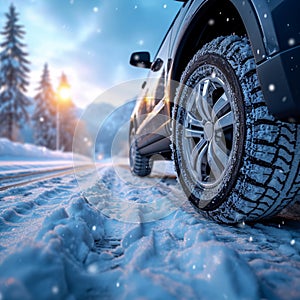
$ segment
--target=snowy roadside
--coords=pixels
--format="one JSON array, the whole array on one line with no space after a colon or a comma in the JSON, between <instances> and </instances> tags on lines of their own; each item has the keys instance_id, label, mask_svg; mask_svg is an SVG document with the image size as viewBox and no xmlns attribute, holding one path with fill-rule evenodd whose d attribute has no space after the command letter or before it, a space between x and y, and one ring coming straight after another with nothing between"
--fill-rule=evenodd
<instances>
[{"instance_id":1,"label":"snowy roadside","mask_svg":"<svg viewBox=\"0 0 300 300\"><path fill-rule=\"evenodd\" d=\"M38 160L36 161L45 160L64 160L69 161L73 159L73 153L66 153L59 151L52 151L44 147L40 147L30 144L23 144L9 141L9 140L4 138L0 138L0 161L11 160Z\"/></svg>"},{"instance_id":2,"label":"snowy roadside","mask_svg":"<svg viewBox=\"0 0 300 300\"><path fill-rule=\"evenodd\" d=\"M39 147L31 144L27 144L15 143L8 140L4 138L0 138L0 178L2 177L19 173L23 170L28 172L32 170L38 171L36 170L50 169L56 167L71 166L73 163L73 157L78 163L80 162L84 163L88 159L81 155L70 153L66 153L59 151L52 151L44 147Z\"/></svg>"},{"instance_id":3,"label":"snowy roadside","mask_svg":"<svg viewBox=\"0 0 300 300\"><path fill-rule=\"evenodd\" d=\"M163 178L156 174L146 180L132 177L128 169L106 164L98 167L98 185L90 190L94 194L82 193L74 176L67 175L0 192L0 299L203 299L300 299L300 226L299 219L281 217L255 224L240 224L236 226L223 226L207 220L195 212L185 200L173 176ZM119 201L126 209L125 215L134 217L135 222L122 222L117 214L116 205ZM165 210L167 198L171 201L181 201L181 206L162 216L160 210ZM145 210L136 215L136 203L144 204L155 203L157 210ZM137 219L144 221L146 217L157 220L150 222L136 222ZM84 176L89 179L89 171L85 171Z\"/></svg>"}]
</instances>

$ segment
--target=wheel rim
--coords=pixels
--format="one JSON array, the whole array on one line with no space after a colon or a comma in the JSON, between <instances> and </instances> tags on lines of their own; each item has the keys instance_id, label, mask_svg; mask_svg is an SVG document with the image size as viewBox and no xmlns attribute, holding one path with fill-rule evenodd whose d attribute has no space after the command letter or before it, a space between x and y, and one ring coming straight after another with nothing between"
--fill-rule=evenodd
<instances>
[{"instance_id":1,"label":"wheel rim","mask_svg":"<svg viewBox=\"0 0 300 300\"><path fill-rule=\"evenodd\" d=\"M215 68L211 75L202 79L196 84L187 100L185 110L185 118L183 126L182 145L186 163L194 182L205 188L211 188L217 186L224 177L231 161L234 140L237 135L237 122L231 98L232 97L228 90L226 83L216 74L222 74L219 69Z\"/></svg>"}]
</instances>

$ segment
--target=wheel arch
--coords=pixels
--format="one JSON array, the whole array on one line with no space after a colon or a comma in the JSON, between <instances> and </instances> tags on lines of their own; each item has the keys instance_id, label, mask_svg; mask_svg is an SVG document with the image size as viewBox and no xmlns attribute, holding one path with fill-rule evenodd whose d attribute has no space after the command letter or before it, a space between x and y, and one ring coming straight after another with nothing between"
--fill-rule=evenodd
<instances>
[{"instance_id":1,"label":"wheel arch","mask_svg":"<svg viewBox=\"0 0 300 300\"><path fill-rule=\"evenodd\" d=\"M233 0L209 0L200 5L196 4L198 7L190 9L195 11L191 20L183 33L179 33L172 52L173 64L170 76L172 80L179 81L182 73L189 61L198 50L205 44L220 36L224 36L236 34L242 36L247 36L251 44L253 49L260 49L260 51L253 51L257 63L265 57L265 49L263 42L262 34L258 23L255 11L252 5L249 1Z\"/></svg>"}]
</instances>

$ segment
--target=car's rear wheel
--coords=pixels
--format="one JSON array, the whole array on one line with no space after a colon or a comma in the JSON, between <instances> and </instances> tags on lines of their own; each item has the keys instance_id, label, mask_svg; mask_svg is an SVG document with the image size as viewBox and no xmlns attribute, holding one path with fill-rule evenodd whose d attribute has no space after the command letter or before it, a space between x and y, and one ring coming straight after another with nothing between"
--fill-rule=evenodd
<instances>
[{"instance_id":1,"label":"car's rear wheel","mask_svg":"<svg viewBox=\"0 0 300 300\"><path fill-rule=\"evenodd\" d=\"M138 148L137 137L135 134L135 131L133 127L130 131L129 143L130 143L129 155L130 167L132 174L142 177L147 176L151 173L152 166L152 162L148 156L145 156L141 154Z\"/></svg>"},{"instance_id":2,"label":"car's rear wheel","mask_svg":"<svg viewBox=\"0 0 300 300\"><path fill-rule=\"evenodd\" d=\"M187 66L181 77L181 86L177 91L173 112L173 125L172 132L174 161L179 180L184 190L192 204L210 218L220 222L234 223L246 220L255 220L276 214L295 199L300 190L299 160L300 146L300 126L276 121L269 113L262 95L256 72L256 67L251 48L247 39L236 36L219 37L207 44L197 52Z\"/></svg>"}]
</instances>

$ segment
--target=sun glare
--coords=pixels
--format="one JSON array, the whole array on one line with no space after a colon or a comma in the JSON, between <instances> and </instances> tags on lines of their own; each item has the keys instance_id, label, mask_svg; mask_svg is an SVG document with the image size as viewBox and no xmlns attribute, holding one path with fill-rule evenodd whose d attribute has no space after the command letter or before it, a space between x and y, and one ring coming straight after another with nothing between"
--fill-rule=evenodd
<instances>
[{"instance_id":1,"label":"sun glare","mask_svg":"<svg viewBox=\"0 0 300 300\"><path fill-rule=\"evenodd\" d=\"M58 92L59 96L60 99L64 101L70 99L71 95L71 92L69 87L61 87Z\"/></svg>"}]
</instances>

